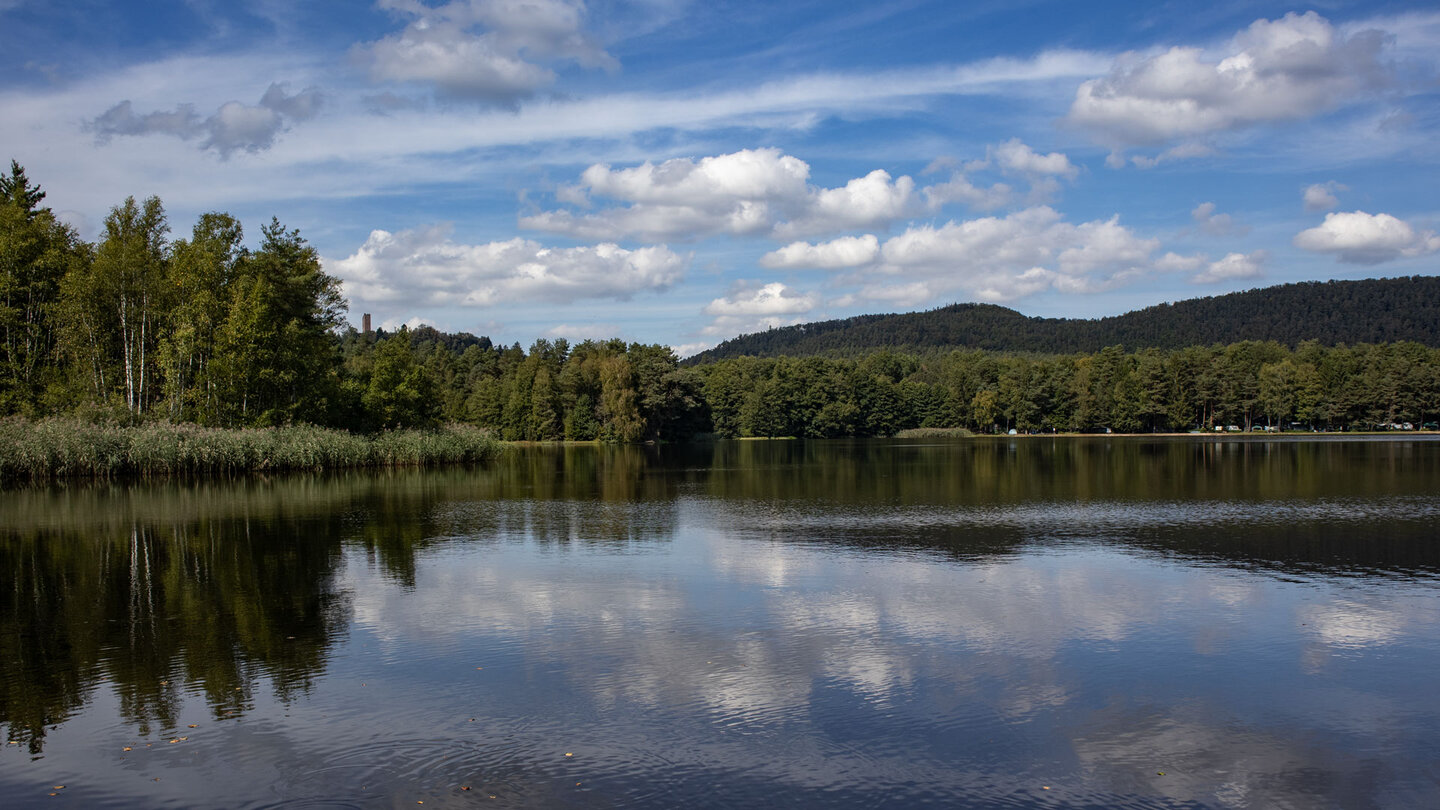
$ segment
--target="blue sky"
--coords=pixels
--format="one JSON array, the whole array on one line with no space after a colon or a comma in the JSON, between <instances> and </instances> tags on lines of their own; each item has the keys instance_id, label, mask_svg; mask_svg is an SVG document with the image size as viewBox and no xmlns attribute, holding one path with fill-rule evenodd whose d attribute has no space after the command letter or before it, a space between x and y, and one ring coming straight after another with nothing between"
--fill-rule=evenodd
<instances>
[{"instance_id":1,"label":"blue sky","mask_svg":"<svg viewBox=\"0 0 1440 810\"><path fill-rule=\"evenodd\" d=\"M252 240L272 215L302 231L345 285L353 323L366 311L386 326L421 322L527 344L539 337L620 337L672 345L683 354L768 326L969 301L994 301L1033 315L1095 317L1156 303L1292 281L1430 274L1440 269L1440 12L1429 3L1213 4L1027 2L687 2L683 0L382 0L378 3L187 0L116 2L0 0L0 144L50 193L47 202L92 240L109 208L129 196L160 195L180 237L203 211L225 210L243 219Z\"/></svg>"}]
</instances>

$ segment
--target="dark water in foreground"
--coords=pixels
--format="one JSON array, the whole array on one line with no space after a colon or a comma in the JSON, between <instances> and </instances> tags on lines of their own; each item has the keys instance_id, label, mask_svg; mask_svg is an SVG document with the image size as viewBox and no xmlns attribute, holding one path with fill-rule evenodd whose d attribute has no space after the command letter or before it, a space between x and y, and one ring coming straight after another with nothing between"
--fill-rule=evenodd
<instances>
[{"instance_id":1,"label":"dark water in foreground","mask_svg":"<svg viewBox=\"0 0 1440 810\"><path fill-rule=\"evenodd\" d=\"M142 486L82 486L0 493L0 791L3 807L487 806L492 807L1440 807L1440 441L1231 441L1029 438L961 443L726 443L692 449L558 448L519 451L489 469Z\"/></svg>"}]
</instances>

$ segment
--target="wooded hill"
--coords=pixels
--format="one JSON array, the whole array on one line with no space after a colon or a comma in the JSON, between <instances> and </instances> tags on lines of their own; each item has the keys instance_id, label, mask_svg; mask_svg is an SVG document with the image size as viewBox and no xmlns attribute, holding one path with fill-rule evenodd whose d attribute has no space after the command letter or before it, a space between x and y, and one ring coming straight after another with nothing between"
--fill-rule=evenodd
<instances>
[{"instance_id":1,"label":"wooded hill","mask_svg":"<svg viewBox=\"0 0 1440 810\"><path fill-rule=\"evenodd\" d=\"M1440 347L1440 276L1416 276L1391 279L1297 283L1158 305L1116 316L1090 320L1029 317L1009 308L988 304L956 304L924 312L862 316L792 326L736 337L685 361L690 365L743 356L855 356L880 348L926 353L959 349L1059 354L1096 352L1107 346L1121 345L1129 349L1176 349L1188 346L1226 344L1249 340L1274 341L1292 347L1311 339L1326 345L1412 341Z\"/></svg>"}]
</instances>

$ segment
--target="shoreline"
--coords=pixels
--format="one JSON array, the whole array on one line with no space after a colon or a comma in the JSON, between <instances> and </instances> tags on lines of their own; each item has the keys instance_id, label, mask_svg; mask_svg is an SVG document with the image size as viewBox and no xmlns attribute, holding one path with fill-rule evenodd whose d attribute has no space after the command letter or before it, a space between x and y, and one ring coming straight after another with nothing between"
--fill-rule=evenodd
<instances>
[{"instance_id":1,"label":"shoreline","mask_svg":"<svg viewBox=\"0 0 1440 810\"><path fill-rule=\"evenodd\" d=\"M49 419L33 422L11 419L0 421L0 487L26 486L68 480L128 480L218 478L264 473L436 467L490 462L511 449L597 447L607 444L597 440L509 441L497 440L490 431L467 425L448 425L430 430L400 430L368 435L306 425L259 428L209 428L190 424L154 423L131 426L93 425L75 420ZM937 441L943 442L1056 439L1077 440L1146 439L1247 442L1435 439L1440 430L1303 432L1027 433L976 434L964 429L917 429L888 437L842 437L815 440L792 436L724 438L709 434L664 446L722 441L767 442L883 440L904 442ZM658 446L653 441L634 446Z\"/></svg>"},{"instance_id":2,"label":"shoreline","mask_svg":"<svg viewBox=\"0 0 1440 810\"><path fill-rule=\"evenodd\" d=\"M295 472L369 468L421 467L484 462L496 457L507 447L485 430L466 425L448 425L432 430L404 430L365 435L307 425L260 428L209 428L191 424L155 423L130 426L94 425L76 420L48 419L34 422L12 419L0 421L0 485L49 482L64 479L129 479L215 477L270 472Z\"/></svg>"}]
</instances>

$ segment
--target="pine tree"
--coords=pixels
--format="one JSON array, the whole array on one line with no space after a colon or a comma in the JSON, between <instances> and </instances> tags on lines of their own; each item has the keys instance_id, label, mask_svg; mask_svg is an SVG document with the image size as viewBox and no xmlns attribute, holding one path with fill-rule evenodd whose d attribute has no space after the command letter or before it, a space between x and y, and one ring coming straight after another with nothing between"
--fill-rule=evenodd
<instances>
[{"instance_id":1,"label":"pine tree","mask_svg":"<svg viewBox=\"0 0 1440 810\"><path fill-rule=\"evenodd\" d=\"M46 194L28 181L23 169L12 160L10 177L0 176L0 414L37 414L46 388L57 381L58 312L61 284L65 275L89 260L89 254L72 229L59 222L50 209L38 206Z\"/></svg>"}]
</instances>

